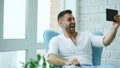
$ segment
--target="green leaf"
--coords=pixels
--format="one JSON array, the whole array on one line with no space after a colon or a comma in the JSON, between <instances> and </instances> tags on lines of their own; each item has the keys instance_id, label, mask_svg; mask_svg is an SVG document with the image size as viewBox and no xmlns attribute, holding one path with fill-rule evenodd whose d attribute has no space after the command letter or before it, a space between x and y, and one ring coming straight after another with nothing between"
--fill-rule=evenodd
<instances>
[{"instance_id":1,"label":"green leaf","mask_svg":"<svg viewBox=\"0 0 120 68\"><path fill-rule=\"evenodd\" d=\"M25 63L22 63L24 68L29 68L27 67L32 68L38 68L40 60L41 60L41 55L39 53L37 56L37 60L30 59L27 63L23 64Z\"/></svg>"},{"instance_id":2,"label":"green leaf","mask_svg":"<svg viewBox=\"0 0 120 68\"><path fill-rule=\"evenodd\" d=\"M40 61L41 59L41 55L39 54L37 54L37 60Z\"/></svg>"},{"instance_id":3,"label":"green leaf","mask_svg":"<svg viewBox=\"0 0 120 68\"><path fill-rule=\"evenodd\" d=\"M44 56L43 57L43 63L46 63L46 60Z\"/></svg>"},{"instance_id":4,"label":"green leaf","mask_svg":"<svg viewBox=\"0 0 120 68\"><path fill-rule=\"evenodd\" d=\"M30 68L36 68L36 64L34 62L30 62Z\"/></svg>"},{"instance_id":5,"label":"green leaf","mask_svg":"<svg viewBox=\"0 0 120 68\"><path fill-rule=\"evenodd\" d=\"M30 62L27 62L24 67L25 68L29 67L28 66L29 63L30 65Z\"/></svg>"},{"instance_id":6,"label":"green leaf","mask_svg":"<svg viewBox=\"0 0 120 68\"><path fill-rule=\"evenodd\" d=\"M42 66L44 68L46 68L46 63L43 63Z\"/></svg>"}]
</instances>

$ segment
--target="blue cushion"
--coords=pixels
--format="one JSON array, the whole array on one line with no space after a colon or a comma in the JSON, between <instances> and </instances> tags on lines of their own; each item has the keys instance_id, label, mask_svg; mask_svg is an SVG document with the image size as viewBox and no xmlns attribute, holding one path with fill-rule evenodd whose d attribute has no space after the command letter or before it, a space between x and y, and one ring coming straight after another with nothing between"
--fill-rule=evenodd
<instances>
[{"instance_id":1,"label":"blue cushion","mask_svg":"<svg viewBox=\"0 0 120 68\"><path fill-rule=\"evenodd\" d=\"M59 33L56 32L51 30L47 30L43 33L43 37L45 46L46 51L48 51L49 45L49 41L50 43L51 38L59 34Z\"/></svg>"},{"instance_id":2,"label":"blue cushion","mask_svg":"<svg viewBox=\"0 0 120 68\"><path fill-rule=\"evenodd\" d=\"M96 47L92 46L92 54L93 60L92 58L93 64L94 66L99 65L100 65L101 61L101 56L103 48L101 47ZM46 51L48 51L49 43L50 39L55 36L59 35L59 33L52 30L46 30L43 35L45 47ZM101 36L104 35L100 32L93 32L93 34Z\"/></svg>"},{"instance_id":3,"label":"blue cushion","mask_svg":"<svg viewBox=\"0 0 120 68\"><path fill-rule=\"evenodd\" d=\"M101 63L101 56L103 48L104 47L96 47L92 46L92 57L93 57L92 61L94 66L102 64ZM103 34L100 32L93 32L94 35L102 36Z\"/></svg>"}]
</instances>

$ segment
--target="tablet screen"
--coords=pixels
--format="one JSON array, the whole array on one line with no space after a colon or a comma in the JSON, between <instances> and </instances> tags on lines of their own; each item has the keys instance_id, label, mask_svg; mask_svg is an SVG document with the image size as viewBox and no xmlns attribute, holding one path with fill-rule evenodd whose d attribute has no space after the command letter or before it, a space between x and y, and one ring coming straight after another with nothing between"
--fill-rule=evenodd
<instances>
[{"instance_id":1,"label":"tablet screen","mask_svg":"<svg viewBox=\"0 0 120 68\"><path fill-rule=\"evenodd\" d=\"M113 19L116 14L118 14L118 10L110 9L106 9L106 20L109 21L116 21Z\"/></svg>"}]
</instances>

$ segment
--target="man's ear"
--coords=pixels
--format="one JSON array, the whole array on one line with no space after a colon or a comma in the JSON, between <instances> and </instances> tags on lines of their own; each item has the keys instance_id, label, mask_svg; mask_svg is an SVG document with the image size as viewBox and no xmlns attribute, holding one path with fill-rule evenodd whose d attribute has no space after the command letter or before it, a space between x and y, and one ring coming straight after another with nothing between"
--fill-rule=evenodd
<instances>
[{"instance_id":1,"label":"man's ear","mask_svg":"<svg viewBox=\"0 0 120 68\"><path fill-rule=\"evenodd\" d=\"M63 24L61 20L59 20L58 23L61 27Z\"/></svg>"}]
</instances>

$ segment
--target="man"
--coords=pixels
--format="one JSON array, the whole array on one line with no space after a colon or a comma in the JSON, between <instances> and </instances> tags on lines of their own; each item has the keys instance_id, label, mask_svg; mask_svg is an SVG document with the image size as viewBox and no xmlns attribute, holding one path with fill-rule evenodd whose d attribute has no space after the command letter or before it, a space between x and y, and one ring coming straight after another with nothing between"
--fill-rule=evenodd
<instances>
[{"instance_id":1,"label":"man","mask_svg":"<svg viewBox=\"0 0 120 68\"><path fill-rule=\"evenodd\" d=\"M96 36L90 33L86 32L79 32L79 33L75 31L75 19L72 14L72 11L70 10L65 10L61 12L58 15L58 23L61 28L62 28L63 32L63 34L61 34L51 39L49 46L49 48L47 56L47 61L52 64L59 66L64 66L66 68L80 68L87 67L85 68L91 67L89 68L93 67L92 60L92 51L91 46L93 45L97 45L95 46L101 47L108 46L113 40L114 39L118 29L120 25L120 15L117 15L113 18L118 22L114 22L113 25L112 30L105 36ZM98 67L99 68L99 67L106 68L111 68L109 67L116 68L112 65L104 65L102 66L96 66L96 68Z\"/></svg>"}]
</instances>

